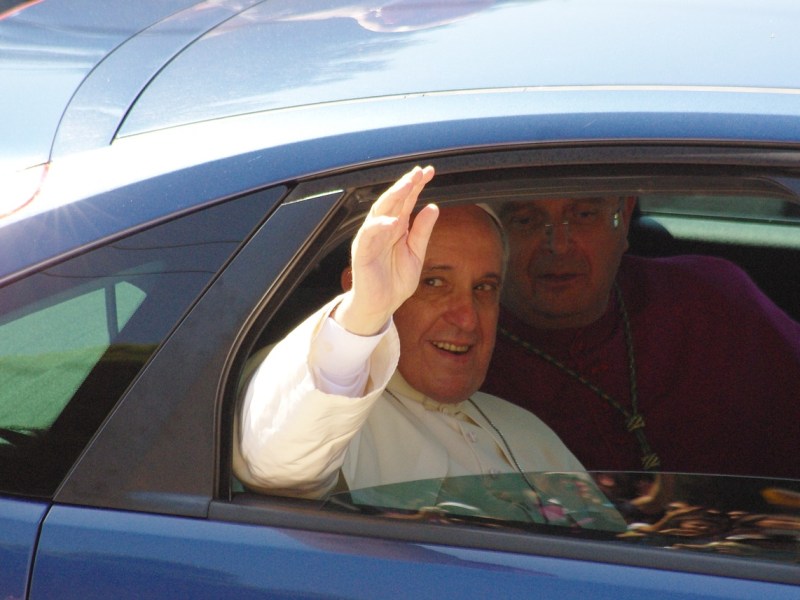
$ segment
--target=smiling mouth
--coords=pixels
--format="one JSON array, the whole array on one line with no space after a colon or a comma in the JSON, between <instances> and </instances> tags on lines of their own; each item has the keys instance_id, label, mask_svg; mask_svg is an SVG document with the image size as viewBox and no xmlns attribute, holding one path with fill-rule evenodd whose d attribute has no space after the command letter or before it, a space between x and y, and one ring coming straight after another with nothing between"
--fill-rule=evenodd
<instances>
[{"instance_id":1,"label":"smiling mouth","mask_svg":"<svg viewBox=\"0 0 800 600\"><path fill-rule=\"evenodd\" d=\"M539 275L538 279L551 282L566 282L571 281L575 279L579 276L577 273L544 273L546 274Z\"/></svg>"},{"instance_id":2,"label":"smiling mouth","mask_svg":"<svg viewBox=\"0 0 800 600\"><path fill-rule=\"evenodd\" d=\"M450 353L457 354L464 354L468 352L471 346L467 345L459 345L446 342L431 342L433 346L439 349Z\"/></svg>"},{"instance_id":3,"label":"smiling mouth","mask_svg":"<svg viewBox=\"0 0 800 600\"><path fill-rule=\"evenodd\" d=\"M573 279L571 278L576 277L579 275L576 273L544 273L538 276L541 279L554 279L557 281L564 281L568 279Z\"/></svg>"}]
</instances>

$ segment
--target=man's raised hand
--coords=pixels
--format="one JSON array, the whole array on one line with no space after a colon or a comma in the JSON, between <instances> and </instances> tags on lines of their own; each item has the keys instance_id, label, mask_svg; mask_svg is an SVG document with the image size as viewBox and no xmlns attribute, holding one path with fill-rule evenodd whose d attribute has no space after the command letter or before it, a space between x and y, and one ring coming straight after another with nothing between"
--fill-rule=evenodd
<instances>
[{"instance_id":1,"label":"man's raised hand","mask_svg":"<svg viewBox=\"0 0 800 600\"><path fill-rule=\"evenodd\" d=\"M433 166L417 167L404 175L375 201L354 240L351 251L352 285L337 308L334 317L338 323L350 332L361 335L373 335L381 329L395 311L417 288L428 242L438 215L438 208L434 205L425 206L411 222L411 214L424 187L434 176Z\"/></svg>"}]
</instances>

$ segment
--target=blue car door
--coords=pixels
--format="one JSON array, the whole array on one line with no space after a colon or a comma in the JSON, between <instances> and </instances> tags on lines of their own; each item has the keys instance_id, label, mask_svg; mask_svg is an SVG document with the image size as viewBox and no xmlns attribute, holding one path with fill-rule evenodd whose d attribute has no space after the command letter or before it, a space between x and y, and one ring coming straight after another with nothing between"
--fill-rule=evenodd
<instances>
[{"instance_id":1,"label":"blue car door","mask_svg":"<svg viewBox=\"0 0 800 600\"><path fill-rule=\"evenodd\" d=\"M0 598L26 598L28 582L35 553L40 525L49 506L42 502L20 500L9 498L0 498L0 570Z\"/></svg>"}]
</instances>

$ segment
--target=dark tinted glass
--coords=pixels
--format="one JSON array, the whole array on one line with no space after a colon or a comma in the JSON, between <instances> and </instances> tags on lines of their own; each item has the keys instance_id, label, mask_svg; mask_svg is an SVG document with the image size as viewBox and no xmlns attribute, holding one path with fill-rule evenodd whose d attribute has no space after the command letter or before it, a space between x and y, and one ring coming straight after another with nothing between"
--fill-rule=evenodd
<instances>
[{"instance_id":1,"label":"dark tinted glass","mask_svg":"<svg viewBox=\"0 0 800 600\"><path fill-rule=\"evenodd\" d=\"M254 199L245 199L201 211L112 243L32 275L0 290L0 448L0 491L20 494L51 495L91 436L168 333L257 222L265 207Z\"/></svg>"}]
</instances>

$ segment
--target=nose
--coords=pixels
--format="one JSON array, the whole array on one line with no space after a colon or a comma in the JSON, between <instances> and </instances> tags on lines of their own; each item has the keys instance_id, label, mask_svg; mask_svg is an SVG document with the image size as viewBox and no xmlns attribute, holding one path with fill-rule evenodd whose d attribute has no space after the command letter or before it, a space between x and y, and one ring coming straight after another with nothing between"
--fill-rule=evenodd
<instances>
[{"instance_id":1,"label":"nose","mask_svg":"<svg viewBox=\"0 0 800 600\"><path fill-rule=\"evenodd\" d=\"M568 251L571 240L569 228L569 222L562 222L545 225L545 242L547 250L553 254L561 254Z\"/></svg>"},{"instance_id":2,"label":"nose","mask_svg":"<svg viewBox=\"0 0 800 600\"><path fill-rule=\"evenodd\" d=\"M456 326L463 331L472 331L476 329L478 324L478 313L475 300L470 289L469 293L455 293L450 296L446 312L444 316L446 321Z\"/></svg>"}]
</instances>

